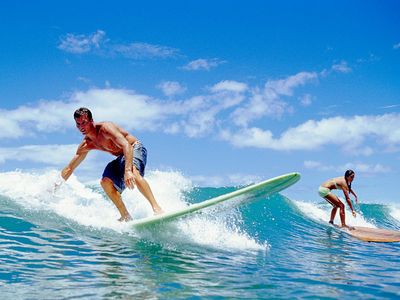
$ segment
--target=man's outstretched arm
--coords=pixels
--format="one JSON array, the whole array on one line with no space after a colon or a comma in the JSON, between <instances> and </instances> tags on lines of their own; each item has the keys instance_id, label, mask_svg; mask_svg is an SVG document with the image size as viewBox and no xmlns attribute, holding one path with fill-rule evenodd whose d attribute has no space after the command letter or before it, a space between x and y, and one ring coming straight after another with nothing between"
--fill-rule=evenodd
<instances>
[{"instance_id":1,"label":"man's outstretched arm","mask_svg":"<svg viewBox=\"0 0 400 300\"><path fill-rule=\"evenodd\" d=\"M65 181L70 177L73 172L86 157L89 150L87 149L86 145L87 144L83 142L78 148L76 153L67 166L61 171L61 175L62 177Z\"/></svg>"}]
</instances>

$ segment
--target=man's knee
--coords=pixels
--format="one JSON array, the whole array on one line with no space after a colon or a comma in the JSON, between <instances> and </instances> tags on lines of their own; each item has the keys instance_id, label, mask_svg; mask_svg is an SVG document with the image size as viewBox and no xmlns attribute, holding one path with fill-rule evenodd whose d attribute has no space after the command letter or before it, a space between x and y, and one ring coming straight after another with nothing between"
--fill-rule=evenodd
<instances>
[{"instance_id":1,"label":"man's knee","mask_svg":"<svg viewBox=\"0 0 400 300\"><path fill-rule=\"evenodd\" d=\"M140 186L144 186L142 185L147 183L147 182L144 177L142 177L138 172L138 176L135 176L135 179L136 185Z\"/></svg>"},{"instance_id":2,"label":"man's knee","mask_svg":"<svg viewBox=\"0 0 400 300\"><path fill-rule=\"evenodd\" d=\"M113 186L113 182L110 178L106 177L103 177L100 181L100 183L103 188L104 189L109 188Z\"/></svg>"}]
</instances>

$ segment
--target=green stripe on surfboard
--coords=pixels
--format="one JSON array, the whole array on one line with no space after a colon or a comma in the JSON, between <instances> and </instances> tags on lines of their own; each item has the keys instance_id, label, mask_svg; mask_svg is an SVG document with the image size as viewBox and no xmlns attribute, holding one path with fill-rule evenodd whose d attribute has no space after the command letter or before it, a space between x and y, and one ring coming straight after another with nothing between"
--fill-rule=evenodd
<instances>
[{"instance_id":1,"label":"green stripe on surfboard","mask_svg":"<svg viewBox=\"0 0 400 300\"><path fill-rule=\"evenodd\" d=\"M137 228L152 225L186 216L190 214L208 207L216 205L225 202L232 201L241 196L246 196L242 203L250 202L256 196L262 195L267 196L277 192L279 192L289 187L295 183L300 179L300 174L295 172L294 172L269 179L237 190L199 203L193 204L185 208L176 211L168 212L163 214L140 219L130 222L132 228Z\"/></svg>"}]
</instances>

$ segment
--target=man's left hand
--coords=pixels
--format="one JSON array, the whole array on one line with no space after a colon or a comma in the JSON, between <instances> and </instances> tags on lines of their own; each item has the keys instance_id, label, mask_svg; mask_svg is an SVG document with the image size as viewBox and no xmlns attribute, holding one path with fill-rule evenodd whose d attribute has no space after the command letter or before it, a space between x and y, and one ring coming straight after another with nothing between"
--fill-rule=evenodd
<instances>
[{"instance_id":1,"label":"man's left hand","mask_svg":"<svg viewBox=\"0 0 400 300\"><path fill-rule=\"evenodd\" d=\"M126 184L124 185L130 189L134 189L135 185L135 179L134 175L132 171L126 171L125 174L124 179L125 183Z\"/></svg>"}]
</instances>

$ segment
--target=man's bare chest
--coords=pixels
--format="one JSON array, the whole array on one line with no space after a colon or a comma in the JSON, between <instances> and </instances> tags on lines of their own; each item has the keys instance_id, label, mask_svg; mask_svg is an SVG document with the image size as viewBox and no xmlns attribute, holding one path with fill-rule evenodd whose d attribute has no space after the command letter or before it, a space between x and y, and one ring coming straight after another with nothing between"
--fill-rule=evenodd
<instances>
[{"instance_id":1,"label":"man's bare chest","mask_svg":"<svg viewBox=\"0 0 400 300\"><path fill-rule=\"evenodd\" d=\"M89 141L89 147L99 150L108 152L115 155L119 155L123 152L121 148L117 145L110 139L108 139L104 137L97 137L96 139L92 140Z\"/></svg>"}]
</instances>

